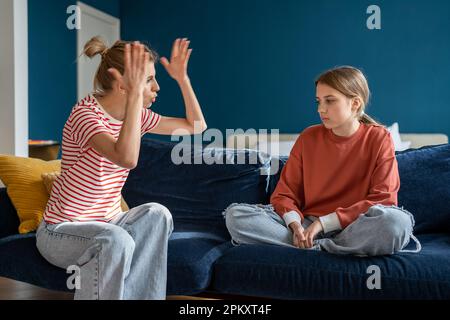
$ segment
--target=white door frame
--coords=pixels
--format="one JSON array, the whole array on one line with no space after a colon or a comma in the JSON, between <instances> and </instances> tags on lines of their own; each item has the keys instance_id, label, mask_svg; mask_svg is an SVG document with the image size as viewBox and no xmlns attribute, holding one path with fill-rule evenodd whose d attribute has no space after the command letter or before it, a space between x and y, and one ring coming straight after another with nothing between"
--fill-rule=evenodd
<instances>
[{"instance_id":1,"label":"white door frame","mask_svg":"<svg viewBox=\"0 0 450 320\"><path fill-rule=\"evenodd\" d=\"M120 19L112 16L90 6L82 2L78 1L77 0L77 4L81 11L81 15L86 14L102 20L112 25L116 33L116 38L120 40ZM77 63L77 92L78 100L84 98L81 89L81 67L79 63ZM82 52L84 47L84 43L81 43L81 39L79 30L77 30L77 62L79 57ZM83 28L82 24L80 28Z\"/></svg>"},{"instance_id":2,"label":"white door frame","mask_svg":"<svg viewBox=\"0 0 450 320\"><path fill-rule=\"evenodd\" d=\"M27 0L0 0L0 29L2 33L0 47L0 96L2 100L0 107L0 153L28 157L28 140L29 136L28 109L28 98L29 94L28 89L28 4Z\"/></svg>"}]
</instances>

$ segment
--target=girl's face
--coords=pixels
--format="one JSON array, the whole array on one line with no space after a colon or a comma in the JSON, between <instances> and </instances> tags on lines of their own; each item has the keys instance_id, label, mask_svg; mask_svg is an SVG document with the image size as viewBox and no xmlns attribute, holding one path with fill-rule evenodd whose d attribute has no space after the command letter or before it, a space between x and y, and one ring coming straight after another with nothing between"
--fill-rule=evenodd
<instances>
[{"instance_id":1,"label":"girl's face","mask_svg":"<svg viewBox=\"0 0 450 320\"><path fill-rule=\"evenodd\" d=\"M154 62L150 62L147 66L146 70L147 80L145 88L143 94L143 98L144 104L143 108L150 108L152 104L156 101L157 93L160 89L159 85L156 79L156 74L155 69Z\"/></svg>"},{"instance_id":2,"label":"girl's face","mask_svg":"<svg viewBox=\"0 0 450 320\"><path fill-rule=\"evenodd\" d=\"M318 83L316 89L316 99L319 114L324 125L327 129L334 129L346 124L351 124L356 118L356 113L360 105L359 99L353 98L349 98L326 84Z\"/></svg>"}]
</instances>

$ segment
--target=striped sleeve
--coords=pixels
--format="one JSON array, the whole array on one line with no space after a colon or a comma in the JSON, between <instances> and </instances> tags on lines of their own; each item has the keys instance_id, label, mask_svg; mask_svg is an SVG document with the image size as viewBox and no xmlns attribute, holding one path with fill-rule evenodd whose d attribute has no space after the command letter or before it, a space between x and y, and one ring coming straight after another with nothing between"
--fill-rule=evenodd
<instances>
[{"instance_id":1,"label":"striped sleeve","mask_svg":"<svg viewBox=\"0 0 450 320\"><path fill-rule=\"evenodd\" d=\"M151 131L152 130L157 126L161 119L160 115L148 109L143 109L142 115L141 132L143 134L144 134Z\"/></svg>"},{"instance_id":2,"label":"striped sleeve","mask_svg":"<svg viewBox=\"0 0 450 320\"><path fill-rule=\"evenodd\" d=\"M89 108L76 108L72 113L70 117L70 121L71 133L73 140L82 148L84 148L92 137L95 135L103 132L110 133L108 129L103 123L99 115L96 114L95 111Z\"/></svg>"}]
</instances>

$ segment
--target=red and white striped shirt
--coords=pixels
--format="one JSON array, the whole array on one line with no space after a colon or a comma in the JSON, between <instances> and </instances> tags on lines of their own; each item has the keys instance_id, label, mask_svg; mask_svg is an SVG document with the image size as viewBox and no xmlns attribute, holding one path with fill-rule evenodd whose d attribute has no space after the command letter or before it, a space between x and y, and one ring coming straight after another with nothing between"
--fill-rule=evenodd
<instances>
[{"instance_id":1,"label":"red and white striped shirt","mask_svg":"<svg viewBox=\"0 0 450 320\"><path fill-rule=\"evenodd\" d=\"M113 118L101 106L93 95L89 95L74 106L63 130L61 174L54 182L51 193L44 215L45 222L51 224L66 222L80 222L93 221L108 222L121 212L121 191L129 173L129 169L123 168L103 157L87 144L94 135L105 132L109 133L118 139L123 122ZM155 128L161 119L160 115L143 108L141 120L141 136Z\"/></svg>"}]
</instances>

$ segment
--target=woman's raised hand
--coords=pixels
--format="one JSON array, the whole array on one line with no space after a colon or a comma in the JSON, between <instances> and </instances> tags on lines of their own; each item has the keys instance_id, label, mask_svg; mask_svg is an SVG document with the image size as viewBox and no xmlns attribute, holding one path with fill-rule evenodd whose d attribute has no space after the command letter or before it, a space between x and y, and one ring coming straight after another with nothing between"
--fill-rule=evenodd
<instances>
[{"instance_id":1,"label":"woman's raised hand","mask_svg":"<svg viewBox=\"0 0 450 320\"><path fill-rule=\"evenodd\" d=\"M141 94L146 84L146 67L149 63L150 59L150 54L146 52L143 45L136 41L131 45L126 43L124 50L124 71L123 75L115 68L110 68L108 70L125 90L128 92L136 91Z\"/></svg>"},{"instance_id":2,"label":"woman's raised hand","mask_svg":"<svg viewBox=\"0 0 450 320\"><path fill-rule=\"evenodd\" d=\"M188 78L187 72L187 68L192 49L189 48L190 41L186 38L181 39L176 39L173 45L170 61L165 57L160 58L161 63L169 74L173 79L180 83Z\"/></svg>"}]
</instances>

